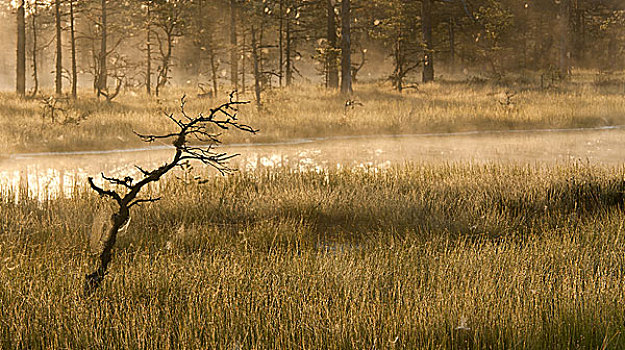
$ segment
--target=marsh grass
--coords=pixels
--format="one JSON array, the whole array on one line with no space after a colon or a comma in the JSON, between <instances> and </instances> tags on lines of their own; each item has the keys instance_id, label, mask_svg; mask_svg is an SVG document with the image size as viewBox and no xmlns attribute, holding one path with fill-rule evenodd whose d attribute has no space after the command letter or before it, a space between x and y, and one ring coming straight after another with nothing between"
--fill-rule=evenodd
<instances>
[{"instance_id":1,"label":"marsh grass","mask_svg":"<svg viewBox=\"0 0 625 350\"><path fill-rule=\"evenodd\" d=\"M367 169L309 173L262 171L212 178L204 185L167 181L160 187L165 200L136 210L127 232L120 237L112 269L101 291L87 300L80 296L82 280L91 258L89 238L105 205L85 189L76 189L74 198L15 203L10 194L0 201L0 345L5 348L192 348L250 349L267 348L381 349L402 348L619 348L625 345L625 269L622 203L624 169L576 165L545 167L458 164L454 165L415 164L385 170Z\"/></svg>"},{"instance_id":2,"label":"marsh grass","mask_svg":"<svg viewBox=\"0 0 625 350\"><path fill-rule=\"evenodd\" d=\"M625 124L625 99L620 85L598 85L585 75L578 75L572 80L549 89L541 89L516 81L499 82L445 81L424 85L403 94L394 93L388 84L358 85L354 98L363 105L350 109L345 108L345 97L316 86L299 86L284 90L270 90L265 95L264 107L259 111L253 106L244 107L240 112L244 121L262 131L254 138L234 133L223 136L227 143L270 142L302 138L334 136L468 131L481 130L526 129L590 127ZM143 145L131 131L162 133L172 128L163 112L176 113L179 109L179 100L182 95L189 95L187 109L191 113L205 112L226 99L226 94L220 99L196 99L194 91L171 88L165 96L157 99L131 93L121 96L111 104L99 102L86 92L69 108L78 113L88 113L87 119L76 125L53 124L41 119L41 103L37 100L20 100L10 93L0 93L0 149L2 153L130 148ZM509 104L501 104L507 90L517 92ZM240 94L242 100L252 100L251 94Z\"/></svg>"}]
</instances>

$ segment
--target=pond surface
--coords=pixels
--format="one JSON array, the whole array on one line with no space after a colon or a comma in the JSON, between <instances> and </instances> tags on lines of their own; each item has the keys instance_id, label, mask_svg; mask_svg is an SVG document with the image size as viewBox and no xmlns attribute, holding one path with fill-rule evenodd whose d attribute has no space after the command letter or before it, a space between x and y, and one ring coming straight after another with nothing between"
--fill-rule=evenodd
<instances>
[{"instance_id":1,"label":"pond surface","mask_svg":"<svg viewBox=\"0 0 625 350\"><path fill-rule=\"evenodd\" d=\"M225 152L242 154L230 162L231 166L242 171L250 171L266 168L286 168L299 171L320 171L326 169L361 167L382 169L411 162L420 163L455 163L470 162L474 163L563 164L580 161L596 164L617 165L625 163L625 126L592 129L543 130L525 131L479 132L390 136L344 137L302 140L276 144L232 145L219 148ZM41 200L60 196L69 197L76 186L84 184L88 176L98 177L101 171L110 176L139 175L134 165L147 169L160 166L172 156L172 148L162 145L149 148L122 151L15 154L0 159L0 193L25 194Z\"/></svg>"}]
</instances>

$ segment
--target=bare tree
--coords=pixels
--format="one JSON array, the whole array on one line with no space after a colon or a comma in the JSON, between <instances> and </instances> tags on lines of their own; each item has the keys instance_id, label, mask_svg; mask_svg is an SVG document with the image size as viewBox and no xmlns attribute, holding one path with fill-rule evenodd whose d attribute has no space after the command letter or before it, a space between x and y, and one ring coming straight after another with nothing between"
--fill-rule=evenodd
<instances>
[{"instance_id":1,"label":"bare tree","mask_svg":"<svg viewBox=\"0 0 625 350\"><path fill-rule=\"evenodd\" d=\"M351 94L353 91L352 87L351 64L351 0L343 0L342 3L341 19L342 23L342 44L341 49L342 53L341 68L341 93L346 94Z\"/></svg>"},{"instance_id":2,"label":"bare tree","mask_svg":"<svg viewBox=\"0 0 625 350\"><path fill-rule=\"evenodd\" d=\"M208 59L210 78L212 82L212 91L209 93L204 90L203 83L198 83L198 86L202 91L201 95L205 97L209 96L217 96L218 92L218 71L220 63L218 56L223 47L219 44L219 40L215 38L218 34L216 30L219 26L213 18L212 14L218 13L219 10L212 3L204 4L204 0L197 0L198 5L197 10L199 16L196 17L195 26L196 29L193 34L194 44L197 48L197 73L198 77L203 74L201 67L204 65L204 56ZM206 11L210 15L203 15Z\"/></svg>"},{"instance_id":3,"label":"bare tree","mask_svg":"<svg viewBox=\"0 0 625 350\"><path fill-rule=\"evenodd\" d=\"M71 58L71 77L72 75L71 95L74 100L77 96L77 82L78 78L77 71L76 52L75 21L75 0L69 0L70 18L70 24Z\"/></svg>"},{"instance_id":4,"label":"bare tree","mask_svg":"<svg viewBox=\"0 0 625 350\"><path fill-rule=\"evenodd\" d=\"M25 95L26 55L25 13L25 7L24 0L21 0L17 9L17 54L16 77L16 91L18 95L23 96Z\"/></svg>"},{"instance_id":5,"label":"bare tree","mask_svg":"<svg viewBox=\"0 0 625 350\"><path fill-rule=\"evenodd\" d=\"M148 96L151 95L152 81L151 82L152 70L152 54L151 31L151 26L152 18L151 14L152 0L145 0L146 15L146 19L145 23L146 29L146 75L146 92Z\"/></svg>"},{"instance_id":6,"label":"bare tree","mask_svg":"<svg viewBox=\"0 0 625 350\"><path fill-rule=\"evenodd\" d=\"M561 75L564 77L570 74L571 67L570 60L571 53L570 50L570 10L571 4L570 0L561 0L559 3L559 20L560 34L559 57L559 67Z\"/></svg>"},{"instance_id":7,"label":"bare tree","mask_svg":"<svg viewBox=\"0 0 625 350\"><path fill-rule=\"evenodd\" d=\"M154 19L153 26L160 30L155 30L154 33L158 43L160 59L160 63L155 90L155 94L158 96L161 90L168 82L170 78L169 74L171 70L173 49L176 38L183 36L184 21L183 16L186 4L183 0L160 0L154 2L154 6L152 12Z\"/></svg>"},{"instance_id":8,"label":"bare tree","mask_svg":"<svg viewBox=\"0 0 625 350\"><path fill-rule=\"evenodd\" d=\"M255 129L247 125L239 123L237 116L238 106L249 102L240 102L235 100L233 92L228 102L222 104L210 110L208 115L201 114L191 117L185 111L185 99L182 97L180 111L181 115L178 119L172 114L166 115L179 129L173 133L158 135L136 134L144 141L149 143L158 140L171 140L175 150L172 159L160 167L153 170L147 170L137 167L141 174L141 179L136 180L129 176L121 178L108 177L102 174L103 180L117 188L109 189L96 185L92 177L87 178L91 188L101 196L111 199L117 204L117 209L110 217L110 227L102 239L95 270L86 276L84 291L86 295L93 293L102 283L111 261L118 233L122 227L128 223L130 216L130 211L134 206L157 201L161 198L142 198L138 195L144 187L150 183L159 181L168 172L191 161L197 161L217 169L222 175L233 171L227 164L229 160L238 155L217 152L214 147L220 143L218 131L233 129L251 133L257 133ZM191 140L200 142L206 146L194 146L189 144Z\"/></svg>"},{"instance_id":9,"label":"bare tree","mask_svg":"<svg viewBox=\"0 0 625 350\"><path fill-rule=\"evenodd\" d=\"M434 61L433 54L432 31L432 0L422 0L422 12L421 14L424 52L423 61L423 72L422 81L426 83L434 80Z\"/></svg>"},{"instance_id":10,"label":"bare tree","mask_svg":"<svg viewBox=\"0 0 625 350\"><path fill-rule=\"evenodd\" d=\"M39 87L38 67L37 60L39 48L38 45L38 34L37 19L39 15L38 12L38 2L37 0L32 3L32 8L30 12L31 22L32 45L31 52L31 63L32 69L33 87L31 92L29 93L30 97L34 97L37 95Z\"/></svg>"},{"instance_id":11,"label":"bare tree","mask_svg":"<svg viewBox=\"0 0 625 350\"><path fill-rule=\"evenodd\" d=\"M63 69L62 64L62 39L61 12L60 8L61 4L61 0L55 0L55 18L56 40L56 58L55 81L55 89L56 95L62 95L62 73Z\"/></svg>"},{"instance_id":12,"label":"bare tree","mask_svg":"<svg viewBox=\"0 0 625 350\"><path fill-rule=\"evenodd\" d=\"M107 90L107 76L108 78L107 65L108 52L107 43L107 0L101 0L101 9L100 26L101 38L100 45L101 45L99 54L98 59L98 63L99 71L96 79L97 81L96 86L99 97L102 93L102 92Z\"/></svg>"},{"instance_id":13,"label":"bare tree","mask_svg":"<svg viewBox=\"0 0 625 350\"><path fill-rule=\"evenodd\" d=\"M251 31L251 51L253 63L254 84L254 88L256 100L256 104L259 109L262 105L261 96L261 84L262 76L260 68L259 45L257 39L257 30L255 26L252 26Z\"/></svg>"},{"instance_id":14,"label":"bare tree","mask_svg":"<svg viewBox=\"0 0 625 350\"><path fill-rule=\"evenodd\" d=\"M238 88L238 67L239 51L237 41L237 7L236 0L230 0L230 55L231 53L230 62L230 70L232 89L237 90Z\"/></svg>"},{"instance_id":15,"label":"bare tree","mask_svg":"<svg viewBox=\"0 0 625 350\"><path fill-rule=\"evenodd\" d=\"M336 21L334 9L334 0L326 0L327 20L327 30L328 52L326 56L327 76L326 80L328 88L337 89L339 82L337 64L337 44Z\"/></svg>"}]
</instances>

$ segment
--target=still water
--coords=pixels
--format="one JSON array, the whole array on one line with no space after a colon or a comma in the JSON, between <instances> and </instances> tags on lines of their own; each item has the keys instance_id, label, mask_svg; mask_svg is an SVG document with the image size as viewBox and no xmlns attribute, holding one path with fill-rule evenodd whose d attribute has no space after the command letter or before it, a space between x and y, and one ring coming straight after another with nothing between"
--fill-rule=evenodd
<instances>
[{"instance_id":1,"label":"still water","mask_svg":"<svg viewBox=\"0 0 625 350\"><path fill-rule=\"evenodd\" d=\"M231 166L245 172L262 169L286 168L296 171L317 171L340 168L353 168L382 169L407 163L458 163L465 162L480 163L559 164L581 161L593 164L617 165L625 163L625 127L610 127L597 129L585 129L459 133L451 134L431 134L392 136L346 137L302 140L276 144L236 145L224 146L220 150L241 155L230 162ZM150 148L120 151L55 153L0 155L0 193L20 194L41 200L47 198L70 197L74 189L85 184L88 176L97 177L102 172L110 176L138 176L135 164L147 169L160 166L172 156L172 149L166 146L156 146Z\"/></svg>"}]
</instances>

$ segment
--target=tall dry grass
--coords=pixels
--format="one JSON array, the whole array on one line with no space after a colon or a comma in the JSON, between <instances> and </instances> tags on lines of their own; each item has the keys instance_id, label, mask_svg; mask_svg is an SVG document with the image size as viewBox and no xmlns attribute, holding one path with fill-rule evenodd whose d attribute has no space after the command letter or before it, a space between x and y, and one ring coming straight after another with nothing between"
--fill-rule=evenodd
<instances>
[{"instance_id":1,"label":"tall dry grass","mask_svg":"<svg viewBox=\"0 0 625 350\"><path fill-rule=\"evenodd\" d=\"M268 142L311 137L363 134L389 134L483 130L586 127L625 124L625 101L621 85L599 84L580 74L570 81L548 89L540 89L535 85L513 80L499 83L477 80L463 81L444 81L422 86L399 95L386 84L358 85L354 98L362 105L345 109L346 98L334 92L310 85L267 91L264 96L264 108L259 111L253 106L244 107L241 112L244 121L260 129L261 133L253 139L246 135L228 135L223 138L227 142ZM126 148L142 145L131 131L162 132L170 129L169 121L163 116L164 112L174 113L178 111L180 96L189 95L187 108L190 113L205 112L221 99L197 99L193 90L169 89L165 97L149 98L140 94L129 93L120 97L111 104L100 102L85 92L75 103L65 107L71 116L87 113L87 118L79 124L63 124L61 116L56 124L41 118L41 103L37 100L20 100L10 93L0 93L0 153ZM505 91L513 91L517 94L506 104ZM252 100L250 93L241 95L241 99Z\"/></svg>"},{"instance_id":2,"label":"tall dry grass","mask_svg":"<svg viewBox=\"0 0 625 350\"><path fill-rule=\"evenodd\" d=\"M164 200L135 211L127 232L120 238L113 266L103 289L90 299L80 297L82 279L90 259L89 236L105 205L84 189L77 189L75 198L15 204L10 194L0 202L0 344L5 348L269 348L380 349L403 348L620 348L624 345L625 269L623 229L623 169L575 165L544 168L495 165L412 165L382 171L374 169L346 170L317 173L259 172L213 178L205 185L166 181L161 188Z\"/></svg>"}]
</instances>

